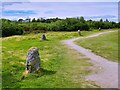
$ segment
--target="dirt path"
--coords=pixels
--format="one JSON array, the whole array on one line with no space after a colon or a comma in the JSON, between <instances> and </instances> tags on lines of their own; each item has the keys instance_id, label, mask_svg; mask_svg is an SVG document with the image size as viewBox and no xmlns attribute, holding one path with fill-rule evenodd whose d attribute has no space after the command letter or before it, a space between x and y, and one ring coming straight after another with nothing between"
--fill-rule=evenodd
<instances>
[{"instance_id":1,"label":"dirt path","mask_svg":"<svg viewBox=\"0 0 120 90\"><path fill-rule=\"evenodd\" d=\"M108 32L103 32L95 34L93 34L89 36L80 38L76 38L68 40L64 40L63 42L72 48L83 54L88 58L90 58L90 62L94 64L93 65L92 67L89 67L89 69L92 69L93 73L85 77L87 81L88 80L95 81L96 84L103 88L118 88L118 63L110 61L104 58L93 53L89 50L75 44L74 43L73 41L84 38L89 38L98 36L102 34L110 33L111 32L115 32L113 31L106 31Z\"/></svg>"}]
</instances>

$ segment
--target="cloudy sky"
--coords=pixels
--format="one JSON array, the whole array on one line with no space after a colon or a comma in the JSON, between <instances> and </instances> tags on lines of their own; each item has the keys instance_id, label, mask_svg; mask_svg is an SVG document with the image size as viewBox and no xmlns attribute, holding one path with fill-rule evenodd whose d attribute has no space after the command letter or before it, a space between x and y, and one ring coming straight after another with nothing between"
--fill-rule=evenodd
<instances>
[{"instance_id":1,"label":"cloudy sky","mask_svg":"<svg viewBox=\"0 0 120 90\"><path fill-rule=\"evenodd\" d=\"M17 2L2 2L2 4L0 4L0 9L1 7L2 11L0 11L1 14L2 12L2 17L5 18L12 19L16 19L23 18L23 19L28 17L33 18L42 18L40 17L48 18L52 18L57 17L61 18L72 17L78 17L82 16L86 18L84 19L90 19L99 20L100 18L105 19L107 18L108 19L111 21L118 21L118 2L115 1L117 0L113 0L110 2L86 2L88 1L84 2L46 2L32 2L32 0L31 1ZM114 1L116 2L111 2ZM33 0L35 1L37 0Z\"/></svg>"}]
</instances>

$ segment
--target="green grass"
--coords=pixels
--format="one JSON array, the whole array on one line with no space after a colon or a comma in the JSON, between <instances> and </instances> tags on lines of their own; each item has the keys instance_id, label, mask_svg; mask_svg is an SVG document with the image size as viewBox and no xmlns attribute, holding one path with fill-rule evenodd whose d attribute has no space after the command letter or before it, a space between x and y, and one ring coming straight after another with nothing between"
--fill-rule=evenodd
<instances>
[{"instance_id":1,"label":"green grass","mask_svg":"<svg viewBox=\"0 0 120 90\"><path fill-rule=\"evenodd\" d=\"M81 40L77 40L76 42L77 44L86 48L92 50L92 52L96 53L96 54L108 59L109 60L113 61L118 62L118 32L111 32L113 33L104 34L97 37L83 39Z\"/></svg>"},{"instance_id":2,"label":"green grass","mask_svg":"<svg viewBox=\"0 0 120 90\"><path fill-rule=\"evenodd\" d=\"M81 58L81 59L78 57L82 56L81 54L71 49L70 49L65 45L60 42L61 40L73 38L78 37L78 34L75 32L50 32L46 33L47 40L45 41L39 41L41 34L31 34L19 36L15 36L7 37L2 39L2 87L5 88L82 88L99 87L92 82L85 81L84 76L89 74L91 72L88 70L85 68L92 65L88 62L85 62L90 59L86 58ZM41 76L34 74L28 74L30 75L26 78L22 80L21 79L22 75L25 70L26 55L29 48L33 46L36 47L38 47L42 63L42 67L44 70L44 74L45 75ZM81 35L86 36L90 34L98 32L96 29L95 31L91 31L87 32L88 31L83 31Z\"/></svg>"}]
</instances>

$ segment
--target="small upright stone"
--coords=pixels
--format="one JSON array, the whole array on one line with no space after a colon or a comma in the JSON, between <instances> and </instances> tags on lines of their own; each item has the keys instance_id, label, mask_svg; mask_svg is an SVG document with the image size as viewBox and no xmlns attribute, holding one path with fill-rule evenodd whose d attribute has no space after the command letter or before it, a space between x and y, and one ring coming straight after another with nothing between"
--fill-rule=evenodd
<instances>
[{"instance_id":1,"label":"small upright stone","mask_svg":"<svg viewBox=\"0 0 120 90\"><path fill-rule=\"evenodd\" d=\"M45 34L42 34L41 39L42 40L46 40L46 38Z\"/></svg>"},{"instance_id":2,"label":"small upright stone","mask_svg":"<svg viewBox=\"0 0 120 90\"><path fill-rule=\"evenodd\" d=\"M38 49L37 47L31 47L28 51L26 59L26 70L30 72L31 73L32 72L40 69L40 59Z\"/></svg>"},{"instance_id":3,"label":"small upright stone","mask_svg":"<svg viewBox=\"0 0 120 90\"><path fill-rule=\"evenodd\" d=\"M99 32L101 30L100 26L99 28Z\"/></svg>"},{"instance_id":4,"label":"small upright stone","mask_svg":"<svg viewBox=\"0 0 120 90\"><path fill-rule=\"evenodd\" d=\"M78 30L78 35L81 36L81 32L82 31Z\"/></svg>"}]
</instances>

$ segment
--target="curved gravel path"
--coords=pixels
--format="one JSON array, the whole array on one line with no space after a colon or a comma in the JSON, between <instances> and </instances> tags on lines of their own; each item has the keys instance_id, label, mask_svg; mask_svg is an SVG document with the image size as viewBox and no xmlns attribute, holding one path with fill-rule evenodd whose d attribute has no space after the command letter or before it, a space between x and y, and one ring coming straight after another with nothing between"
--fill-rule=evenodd
<instances>
[{"instance_id":1,"label":"curved gravel path","mask_svg":"<svg viewBox=\"0 0 120 90\"><path fill-rule=\"evenodd\" d=\"M79 38L69 39L71 40L67 40L61 41L66 44L70 47L85 55L88 58L90 58L90 62L93 63L93 66L88 68L88 69L92 69L93 73L85 77L87 79L85 80L95 81L96 84L102 88L118 88L118 64L117 62L113 62L106 59L93 53L89 50L75 44L73 41L84 38L89 38L98 36L102 34L110 33L111 32L116 32L114 31L109 31L105 32L102 32L95 34L90 35L86 37Z\"/></svg>"}]
</instances>

